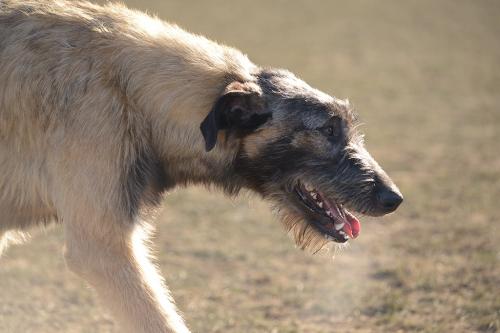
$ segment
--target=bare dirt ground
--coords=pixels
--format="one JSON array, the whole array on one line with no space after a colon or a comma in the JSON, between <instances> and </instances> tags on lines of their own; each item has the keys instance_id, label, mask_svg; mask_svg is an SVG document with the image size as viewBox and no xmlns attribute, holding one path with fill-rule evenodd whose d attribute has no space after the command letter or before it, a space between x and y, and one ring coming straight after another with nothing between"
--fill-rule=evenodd
<instances>
[{"instance_id":1,"label":"bare dirt ground","mask_svg":"<svg viewBox=\"0 0 500 333\"><path fill-rule=\"evenodd\" d=\"M208 1L195 4L179 1L127 1L132 5L176 22L190 30L244 50L256 63L288 68L315 86L339 97L349 97L363 120L368 148L398 184L405 196L405 202L395 215L380 219L364 218L361 236L333 258L333 253L312 256L294 248L265 203L248 195L232 200L200 188L180 189L167 196L164 210L157 222L156 248L159 264L193 332L500 332L500 106L500 4L496 1L287 1ZM61 254L62 234L60 226L43 232L35 232L31 243L11 248L0 262L0 332L112 332L115 328L86 285L66 270Z\"/></svg>"}]
</instances>

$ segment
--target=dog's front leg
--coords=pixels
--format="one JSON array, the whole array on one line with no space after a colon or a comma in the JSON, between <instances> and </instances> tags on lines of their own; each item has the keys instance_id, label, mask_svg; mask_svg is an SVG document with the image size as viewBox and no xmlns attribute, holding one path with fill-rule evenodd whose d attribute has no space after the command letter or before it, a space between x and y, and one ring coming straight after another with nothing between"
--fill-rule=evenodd
<instances>
[{"instance_id":1,"label":"dog's front leg","mask_svg":"<svg viewBox=\"0 0 500 333\"><path fill-rule=\"evenodd\" d=\"M128 332L167 333L188 333L189 331L178 313L166 287L156 269L148 257L148 250L144 243L144 238L147 232L141 224L137 223L125 224L121 223L110 226L101 221L78 223L78 221L65 221L66 245L65 258L68 266L71 270L84 279L96 290L102 301L112 312L124 330Z\"/></svg>"}]
</instances>

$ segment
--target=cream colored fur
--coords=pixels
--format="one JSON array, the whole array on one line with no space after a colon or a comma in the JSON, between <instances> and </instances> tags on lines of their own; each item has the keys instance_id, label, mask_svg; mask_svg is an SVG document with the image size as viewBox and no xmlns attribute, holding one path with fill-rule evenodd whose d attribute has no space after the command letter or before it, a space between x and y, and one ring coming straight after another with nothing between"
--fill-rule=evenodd
<instances>
[{"instance_id":1,"label":"cream colored fur","mask_svg":"<svg viewBox=\"0 0 500 333\"><path fill-rule=\"evenodd\" d=\"M198 127L228 82L250 80L254 65L240 52L186 32L175 26L122 6L110 4L103 7L84 2L1 0L0 8L0 235L9 231L24 230L38 223L56 221L63 224L66 238L65 257L69 268L92 285L120 323L123 330L131 332L189 332L178 313L166 287L149 258L144 241L147 237L147 225L140 219L147 216L146 212L132 216L123 209L120 197L124 172L138 157L139 151L147 151L163 161L169 175L181 175L190 169L194 169L201 180L208 171L197 159L204 153L204 142ZM209 155L215 165L228 160L231 150L216 149ZM173 159L186 163L168 163Z\"/></svg>"}]
</instances>

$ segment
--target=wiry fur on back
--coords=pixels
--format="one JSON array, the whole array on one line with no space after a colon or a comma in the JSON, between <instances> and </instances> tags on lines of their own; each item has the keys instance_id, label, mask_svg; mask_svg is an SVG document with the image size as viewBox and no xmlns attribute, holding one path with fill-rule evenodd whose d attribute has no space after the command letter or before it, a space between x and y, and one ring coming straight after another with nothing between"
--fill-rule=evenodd
<instances>
[{"instance_id":1,"label":"wiry fur on back","mask_svg":"<svg viewBox=\"0 0 500 333\"><path fill-rule=\"evenodd\" d=\"M168 185L170 177L189 179L195 172L199 178L209 169L207 163L217 163L217 157L209 162L198 159L204 147L198 126L224 87L233 80L250 80L254 67L247 57L234 49L219 45L202 37L190 34L173 25L118 5L97 6L86 2L68 3L61 1L8 1L0 3L0 89L0 163L2 170L0 177L0 205L14 206L19 214L0 223L14 223L7 220L42 220L58 215L55 207L69 200L88 200L103 214L118 203L123 209L122 214L134 214L144 191L150 186ZM59 184L70 182L71 188L90 187L94 190L89 198L69 198L75 195L85 195L85 191L72 192ZM82 175L74 175L72 163L77 163ZM175 158L173 163L164 162ZM228 159L220 157L222 163Z\"/></svg>"},{"instance_id":2,"label":"wiry fur on back","mask_svg":"<svg viewBox=\"0 0 500 333\"><path fill-rule=\"evenodd\" d=\"M55 221L64 222L66 243L65 257L69 268L91 284L125 329L131 332L188 332L161 278L149 259L143 236L147 234L140 215L152 203L156 203L163 190L177 183L204 181L209 178L221 179L237 148L215 149L207 158L199 125L229 82L253 80L250 73L255 67L241 52L186 32L175 26L120 5L110 4L103 7L86 2L1 0L0 8L0 251L5 248L12 230L23 230L34 224Z\"/></svg>"}]
</instances>

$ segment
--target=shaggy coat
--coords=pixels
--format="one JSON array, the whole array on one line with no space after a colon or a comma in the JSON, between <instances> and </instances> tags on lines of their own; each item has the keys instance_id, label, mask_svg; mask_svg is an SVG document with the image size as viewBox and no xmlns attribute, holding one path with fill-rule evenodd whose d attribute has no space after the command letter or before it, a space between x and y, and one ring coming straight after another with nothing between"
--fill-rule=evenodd
<instances>
[{"instance_id":1,"label":"shaggy coat","mask_svg":"<svg viewBox=\"0 0 500 333\"><path fill-rule=\"evenodd\" d=\"M216 99L230 81L248 81L254 65L240 52L186 32L175 26L118 5L98 6L88 3L74 3L7 0L0 2L0 227L0 233L54 220L64 222L66 241L65 256L69 267L88 280L95 288L126 329L132 332L188 332L154 268L148 261L140 240L133 242L133 237L140 238L145 232L140 222L139 208L144 202L158 201L158 194L172 183L172 179L188 180L193 172L198 179L213 177L212 170L224 170L227 157L215 150L209 160L203 160L205 149L199 126Z\"/></svg>"},{"instance_id":2,"label":"shaggy coat","mask_svg":"<svg viewBox=\"0 0 500 333\"><path fill-rule=\"evenodd\" d=\"M144 242L148 233L147 220L165 190L179 184L199 183L216 185L231 194L246 187L273 201L282 211L286 228L294 233L300 247L321 246L328 241L344 242L359 233L359 223L339 207L340 217L326 216L322 202L312 203L309 194L369 215L380 215L394 210L402 200L396 187L363 147L362 139L355 129L355 118L348 103L319 92L286 71L259 68L238 51L186 32L177 27L120 5L110 4L103 7L85 2L0 0L0 253L14 231L22 231L33 225L55 221L63 223L65 235L65 257L68 267L95 288L102 301L112 311L124 330L131 332L188 332L161 278L149 259ZM316 185L317 192L304 192L306 182ZM353 228L347 230L343 220Z\"/></svg>"}]
</instances>

